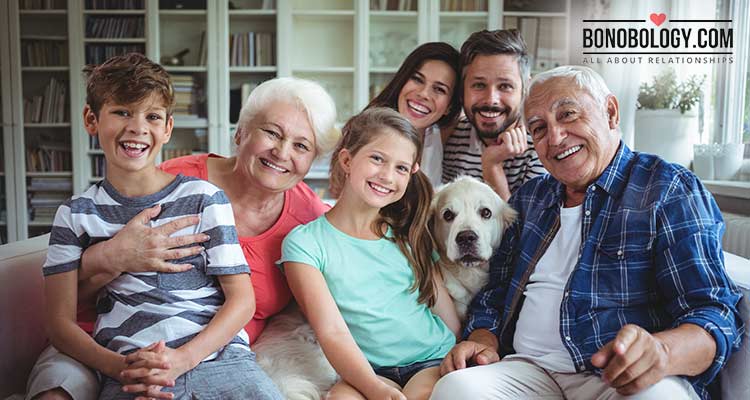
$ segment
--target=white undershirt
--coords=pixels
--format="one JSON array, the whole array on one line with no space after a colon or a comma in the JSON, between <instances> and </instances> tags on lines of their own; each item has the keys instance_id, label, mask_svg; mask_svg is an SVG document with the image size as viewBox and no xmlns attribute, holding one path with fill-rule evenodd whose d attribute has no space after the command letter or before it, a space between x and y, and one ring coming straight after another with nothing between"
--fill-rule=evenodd
<instances>
[{"instance_id":1,"label":"white undershirt","mask_svg":"<svg viewBox=\"0 0 750 400\"><path fill-rule=\"evenodd\" d=\"M427 176L435 189L441 185L442 174L443 148L440 129L436 123L425 129L423 141L423 152L420 164L420 168Z\"/></svg>"},{"instance_id":2,"label":"white undershirt","mask_svg":"<svg viewBox=\"0 0 750 400\"><path fill-rule=\"evenodd\" d=\"M578 254L581 241L582 205L569 208L560 208L560 228L546 251L539 261L526 286L524 294L526 298L521 309L516 327L513 345L518 357L529 359L542 367L555 372L570 373L576 372L570 355L563 344L560 333L560 308L566 284L578 260Z\"/></svg>"}]
</instances>

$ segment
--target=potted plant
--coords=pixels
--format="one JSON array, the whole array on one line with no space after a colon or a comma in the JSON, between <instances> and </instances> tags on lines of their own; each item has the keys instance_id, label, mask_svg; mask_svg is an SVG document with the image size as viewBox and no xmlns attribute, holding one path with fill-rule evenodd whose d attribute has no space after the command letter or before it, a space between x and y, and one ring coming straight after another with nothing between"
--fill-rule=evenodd
<instances>
[{"instance_id":1,"label":"potted plant","mask_svg":"<svg viewBox=\"0 0 750 400\"><path fill-rule=\"evenodd\" d=\"M706 76L691 75L686 81L678 82L674 69L668 68L653 78L652 83L644 83L640 85L635 123L634 149L639 151L657 154L668 161L678 163L688 167L692 159L695 132L698 132L698 122L696 109L702 97L702 86Z\"/></svg>"}]
</instances>

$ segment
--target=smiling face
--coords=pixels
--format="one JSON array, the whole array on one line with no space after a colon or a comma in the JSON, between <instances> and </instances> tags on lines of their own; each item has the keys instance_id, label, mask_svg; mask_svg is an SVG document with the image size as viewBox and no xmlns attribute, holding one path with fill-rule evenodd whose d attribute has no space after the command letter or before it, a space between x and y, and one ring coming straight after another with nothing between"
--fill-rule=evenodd
<instances>
[{"instance_id":1,"label":"smiling face","mask_svg":"<svg viewBox=\"0 0 750 400\"><path fill-rule=\"evenodd\" d=\"M456 78L454 71L446 62L435 60L427 60L410 78L401 89L398 99L398 111L410 121L418 131L422 131L436 122L449 112L450 101L453 94Z\"/></svg>"},{"instance_id":2,"label":"smiling face","mask_svg":"<svg viewBox=\"0 0 750 400\"><path fill-rule=\"evenodd\" d=\"M583 191L601 175L613 158L619 144L620 134L617 128L619 123L619 110L616 98L612 95L608 96L603 107L585 90L579 88L572 78L550 78L550 79L533 87L524 105L525 117L533 140L534 146L543 165L555 178L565 185L569 193Z\"/></svg>"},{"instance_id":3,"label":"smiling face","mask_svg":"<svg viewBox=\"0 0 750 400\"><path fill-rule=\"evenodd\" d=\"M86 131L92 136L98 136L101 147L105 154L107 166L106 171L108 177L117 176L123 176L129 173L138 172L151 168L155 168L155 160L163 145L169 141L173 125L173 120L171 116L167 116L167 111L160 96L153 95L138 103L123 105L106 102L101 106L98 117L88 105L84 109L84 123Z\"/></svg>"},{"instance_id":4,"label":"smiling face","mask_svg":"<svg viewBox=\"0 0 750 400\"><path fill-rule=\"evenodd\" d=\"M371 207L379 209L397 201L403 197L412 174L418 170L418 166L415 162L417 153L417 148L410 140L386 127L385 131L371 133L376 138L362 147L354 154L345 149L341 150L339 161L343 169L348 175L343 191L342 196L353 195Z\"/></svg>"},{"instance_id":5,"label":"smiling face","mask_svg":"<svg viewBox=\"0 0 750 400\"><path fill-rule=\"evenodd\" d=\"M519 116L519 109L522 99L522 79L516 56L503 54L499 55L477 55L470 64L464 67L463 106L466 115L481 137L489 139L496 139L499 134L514 124Z\"/></svg>"},{"instance_id":6,"label":"smiling face","mask_svg":"<svg viewBox=\"0 0 750 400\"><path fill-rule=\"evenodd\" d=\"M316 155L315 146L315 135L305 110L296 105L285 102L275 102L268 105L265 110L258 112L253 119L247 122L246 126L239 128L235 136L237 147L237 168L243 175L257 183L259 187L275 193L287 190L298 184L308 172Z\"/></svg>"}]
</instances>

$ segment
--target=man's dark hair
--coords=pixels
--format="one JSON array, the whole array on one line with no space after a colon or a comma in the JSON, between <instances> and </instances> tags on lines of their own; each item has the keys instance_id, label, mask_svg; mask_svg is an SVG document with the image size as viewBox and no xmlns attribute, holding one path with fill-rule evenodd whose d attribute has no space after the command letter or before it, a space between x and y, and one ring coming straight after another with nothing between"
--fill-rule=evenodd
<instances>
[{"instance_id":1,"label":"man's dark hair","mask_svg":"<svg viewBox=\"0 0 750 400\"><path fill-rule=\"evenodd\" d=\"M529 58L526 45L520 33L517 29L510 29L506 30L483 30L472 33L469 37L463 44L460 51L460 61L462 70L460 83L463 83L465 71L466 67L479 55L508 55L515 56L521 74L522 86L525 95L530 75L530 71Z\"/></svg>"}]
</instances>

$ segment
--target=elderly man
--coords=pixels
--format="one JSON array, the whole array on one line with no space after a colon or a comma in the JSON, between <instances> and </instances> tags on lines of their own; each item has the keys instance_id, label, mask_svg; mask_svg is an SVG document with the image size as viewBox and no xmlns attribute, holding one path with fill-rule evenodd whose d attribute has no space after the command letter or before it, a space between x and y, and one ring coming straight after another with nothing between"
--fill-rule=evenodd
<instances>
[{"instance_id":1,"label":"elderly man","mask_svg":"<svg viewBox=\"0 0 750 400\"><path fill-rule=\"evenodd\" d=\"M523 112L538 155L550 174L523 185L509 201L519 213L519 221L507 231L499 252L492 260L489 285L475 298L465 333L469 339L456 345L446 357L440 369L444 376L435 387L432 399L511 399L524 398L615 399L636 394L638 399L710 399L708 385L740 344L743 328L736 307L740 294L725 273L720 243L724 225L717 204L695 176L686 169L649 154L634 153L620 140L618 103L600 76L586 67L560 67L534 77ZM481 365L465 369L468 362Z\"/></svg>"},{"instance_id":2,"label":"elderly man","mask_svg":"<svg viewBox=\"0 0 750 400\"><path fill-rule=\"evenodd\" d=\"M461 175L469 175L484 179L505 201L522 183L546 172L540 163L526 130L520 122L520 106L529 80L529 60L525 43L517 29L488 31L484 30L473 33L462 45L460 55L462 74L462 100L465 117L461 118L454 131L446 140L443 151L442 180L448 182Z\"/></svg>"}]
</instances>

